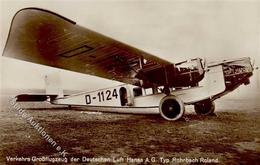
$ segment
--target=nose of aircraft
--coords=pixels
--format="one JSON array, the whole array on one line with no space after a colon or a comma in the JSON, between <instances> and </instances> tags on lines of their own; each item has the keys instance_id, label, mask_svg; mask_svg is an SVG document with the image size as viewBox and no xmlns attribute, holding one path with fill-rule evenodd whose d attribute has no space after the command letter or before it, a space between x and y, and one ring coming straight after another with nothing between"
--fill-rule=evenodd
<instances>
[{"instance_id":1,"label":"nose of aircraft","mask_svg":"<svg viewBox=\"0 0 260 165\"><path fill-rule=\"evenodd\" d=\"M223 64L223 69L224 73L225 81L227 88L233 88L241 84L245 84L246 85L250 83L249 78L250 77L254 74L253 73L254 68L250 58L249 57L245 57L245 58L236 59L223 61L222 66Z\"/></svg>"}]
</instances>

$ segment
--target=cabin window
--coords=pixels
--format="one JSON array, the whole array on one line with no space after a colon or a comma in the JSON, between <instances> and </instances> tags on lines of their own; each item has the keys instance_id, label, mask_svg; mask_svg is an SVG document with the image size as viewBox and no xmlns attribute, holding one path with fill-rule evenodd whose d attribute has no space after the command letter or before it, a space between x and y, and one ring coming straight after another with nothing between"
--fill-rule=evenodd
<instances>
[{"instance_id":1,"label":"cabin window","mask_svg":"<svg viewBox=\"0 0 260 165\"><path fill-rule=\"evenodd\" d=\"M141 96L142 96L142 88L136 87L138 88L133 88L134 97Z\"/></svg>"},{"instance_id":2,"label":"cabin window","mask_svg":"<svg viewBox=\"0 0 260 165\"><path fill-rule=\"evenodd\" d=\"M127 91L125 87L121 87L119 91L120 94L121 106L123 106L127 105L128 100L127 99Z\"/></svg>"},{"instance_id":3,"label":"cabin window","mask_svg":"<svg viewBox=\"0 0 260 165\"><path fill-rule=\"evenodd\" d=\"M145 89L146 95L152 95L153 93L153 89L151 88L147 88L149 89Z\"/></svg>"}]
</instances>

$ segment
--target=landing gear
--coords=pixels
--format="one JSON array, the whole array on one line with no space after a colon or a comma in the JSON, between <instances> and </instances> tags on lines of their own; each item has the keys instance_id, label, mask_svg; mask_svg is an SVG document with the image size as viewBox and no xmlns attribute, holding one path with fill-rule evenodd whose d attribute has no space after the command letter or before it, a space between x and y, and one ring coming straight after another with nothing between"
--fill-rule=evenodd
<instances>
[{"instance_id":1,"label":"landing gear","mask_svg":"<svg viewBox=\"0 0 260 165\"><path fill-rule=\"evenodd\" d=\"M167 120L174 121L180 119L183 115L185 110L183 102L178 97L171 95L167 95L169 96L165 96L160 102L160 106L159 107L160 113L163 118Z\"/></svg>"},{"instance_id":2,"label":"landing gear","mask_svg":"<svg viewBox=\"0 0 260 165\"><path fill-rule=\"evenodd\" d=\"M206 100L204 100L199 102L194 105L195 112L199 115L210 115L214 114L215 106L214 102L212 100L208 99Z\"/></svg>"}]
</instances>

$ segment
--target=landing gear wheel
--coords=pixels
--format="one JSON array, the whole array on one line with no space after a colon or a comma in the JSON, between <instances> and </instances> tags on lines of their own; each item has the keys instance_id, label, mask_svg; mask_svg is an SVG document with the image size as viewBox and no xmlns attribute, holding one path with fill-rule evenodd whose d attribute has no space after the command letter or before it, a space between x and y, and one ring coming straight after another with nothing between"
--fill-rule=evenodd
<instances>
[{"instance_id":1,"label":"landing gear wheel","mask_svg":"<svg viewBox=\"0 0 260 165\"><path fill-rule=\"evenodd\" d=\"M172 95L167 95L169 96L165 96L160 102L159 110L162 117L167 120L174 121L178 120L179 119L183 116L185 110L184 105L182 101L182 100L177 97Z\"/></svg>"},{"instance_id":2,"label":"landing gear wheel","mask_svg":"<svg viewBox=\"0 0 260 165\"><path fill-rule=\"evenodd\" d=\"M215 105L213 101L209 99L202 101L195 104L194 107L196 114L201 115L211 115L213 114L215 109Z\"/></svg>"}]
</instances>

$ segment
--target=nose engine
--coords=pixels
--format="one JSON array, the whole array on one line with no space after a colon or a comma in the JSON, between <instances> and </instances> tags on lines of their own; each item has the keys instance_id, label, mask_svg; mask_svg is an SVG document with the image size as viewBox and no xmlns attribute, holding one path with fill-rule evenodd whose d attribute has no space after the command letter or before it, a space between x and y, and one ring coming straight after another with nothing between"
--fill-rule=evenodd
<instances>
[{"instance_id":1,"label":"nose engine","mask_svg":"<svg viewBox=\"0 0 260 165\"><path fill-rule=\"evenodd\" d=\"M235 60L224 62L223 64L223 68L225 83L227 89L231 89L236 86L242 84L248 85L250 83L249 79L253 74L253 67L251 63L250 58L243 58Z\"/></svg>"}]
</instances>

